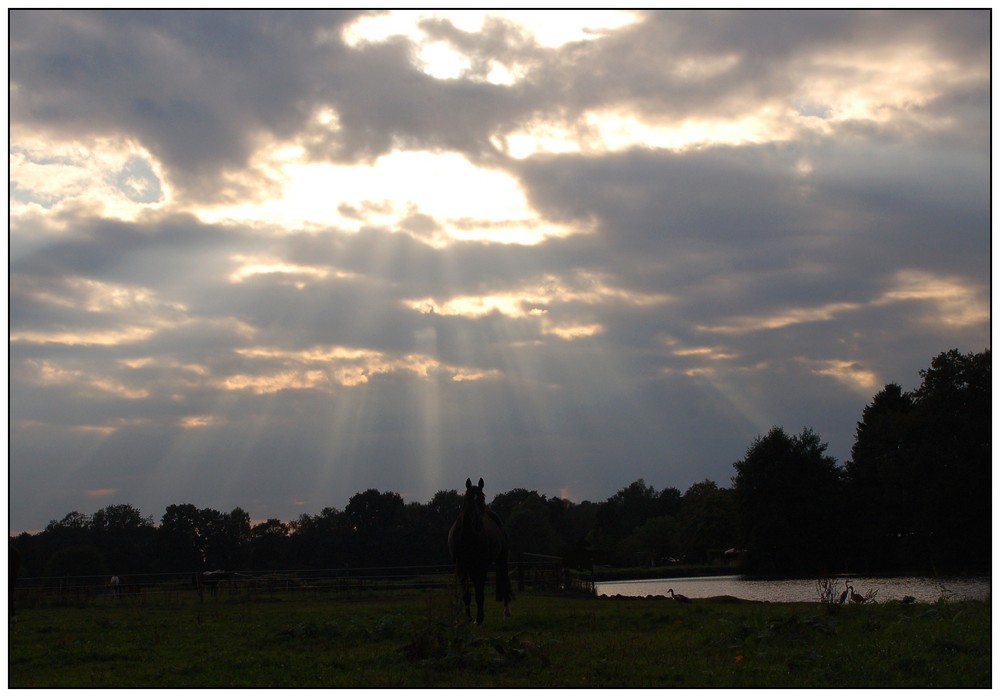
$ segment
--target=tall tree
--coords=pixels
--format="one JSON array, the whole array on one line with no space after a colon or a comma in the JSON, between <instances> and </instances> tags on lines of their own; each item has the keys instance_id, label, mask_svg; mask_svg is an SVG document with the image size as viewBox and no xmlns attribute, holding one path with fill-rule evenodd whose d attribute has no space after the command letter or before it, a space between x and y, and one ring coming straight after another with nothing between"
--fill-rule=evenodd
<instances>
[{"instance_id":1,"label":"tall tree","mask_svg":"<svg viewBox=\"0 0 1000 697\"><path fill-rule=\"evenodd\" d=\"M402 498L399 494L392 492L381 492L376 489L369 489L351 497L345 509L346 516L353 528L363 537L371 535L384 528L398 523L404 509L404 503Z\"/></svg>"},{"instance_id":2,"label":"tall tree","mask_svg":"<svg viewBox=\"0 0 1000 697\"><path fill-rule=\"evenodd\" d=\"M401 564L409 547L403 537L407 534L402 525L405 512L405 505L401 496L394 492L380 492L375 489L369 489L351 497L345 509L345 515L351 527L353 543L349 558L353 564L367 566Z\"/></svg>"},{"instance_id":3,"label":"tall tree","mask_svg":"<svg viewBox=\"0 0 1000 697\"><path fill-rule=\"evenodd\" d=\"M907 564L914 555L911 550L920 526L918 522L920 493L919 474L913 466L917 422L913 420L914 399L897 384L887 384L862 411L862 420L858 422L850 459L845 465L848 494L845 511L849 520L855 523L851 530L852 539L847 555L853 566L859 568L893 567Z\"/></svg>"},{"instance_id":4,"label":"tall tree","mask_svg":"<svg viewBox=\"0 0 1000 697\"><path fill-rule=\"evenodd\" d=\"M544 501L546 497L533 490L529 490L522 488L515 488L505 492L496 494L489 504L489 508L495 513L504 521L508 520L513 510L523 502L532 498L540 498Z\"/></svg>"},{"instance_id":5,"label":"tall tree","mask_svg":"<svg viewBox=\"0 0 1000 697\"><path fill-rule=\"evenodd\" d=\"M206 567L210 570L218 569L231 570L244 569L247 563L248 544L250 536L250 524L249 515L241 508L237 507L227 514L208 508L199 511L199 531L204 544Z\"/></svg>"},{"instance_id":6,"label":"tall tree","mask_svg":"<svg viewBox=\"0 0 1000 697\"><path fill-rule=\"evenodd\" d=\"M253 526L250 531L249 539L250 559L250 568L257 570L282 570L289 569L290 551L291 546L288 539L290 525L274 517Z\"/></svg>"},{"instance_id":7,"label":"tall tree","mask_svg":"<svg viewBox=\"0 0 1000 697\"><path fill-rule=\"evenodd\" d=\"M781 427L774 427L766 436L758 437L748 449L745 458L733 464L737 472L733 480L738 514L745 539L748 566L756 571L811 572L833 569L842 554L838 516L841 497L841 473L834 458L825 454L827 447L813 431L805 428L800 435L788 436Z\"/></svg>"},{"instance_id":8,"label":"tall tree","mask_svg":"<svg viewBox=\"0 0 1000 697\"><path fill-rule=\"evenodd\" d=\"M932 358L930 369L921 370L922 384L912 393L903 392L898 385L887 385L863 411L847 471L853 518L865 524L858 537L869 560L907 568L935 569L938 564L966 567L989 565L991 557L991 351L965 355L954 349Z\"/></svg>"},{"instance_id":9,"label":"tall tree","mask_svg":"<svg viewBox=\"0 0 1000 697\"><path fill-rule=\"evenodd\" d=\"M649 518L658 514L659 510L657 493L653 487L647 485L643 479L638 479L609 498L599 507L598 518L602 531L614 538L623 539Z\"/></svg>"},{"instance_id":10,"label":"tall tree","mask_svg":"<svg viewBox=\"0 0 1000 697\"><path fill-rule=\"evenodd\" d=\"M634 564L644 566L659 565L665 563L666 558L679 555L678 532L677 520L672 516L664 516L650 517L621 542L624 554L631 557Z\"/></svg>"},{"instance_id":11,"label":"tall tree","mask_svg":"<svg viewBox=\"0 0 1000 697\"><path fill-rule=\"evenodd\" d=\"M158 551L159 570L173 572L204 570L205 558L205 545L202 536L200 511L192 504L173 504L167 506L156 533L156 539Z\"/></svg>"},{"instance_id":12,"label":"tall tree","mask_svg":"<svg viewBox=\"0 0 1000 697\"><path fill-rule=\"evenodd\" d=\"M926 537L932 561L956 565L989 563L991 550L991 355L988 349L978 354L963 354L954 349L932 358L931 367L920 372L922 383L914 392L915 414L918 424L913 464L921 485L918 505L923 513L921 531Z\"/></svg>"},{"instance_id":13,"label":"tall tree","mask_svg":"<svg viewBox=\"0 0 1000 697\"><path fill-rule=\"evenodd\" d=\"M678 535L681 552L688 563L707 563L709 550L725 550L737 545L736 520L736 512L732 490L719 488L715 481L706 480L692 484L682 497L678 517Z\"/></svg>"},{"instance_id":14,"label":"tall tree","mask_svg":"<svg viewBox=\"0 0 1000 697\"><path fill-rule=\"evenodd\" d=\"M556 555L560 552L561 542L550 521L550 512L545 498L536 493L525 498L516 505L504 522L512 554L527 552L538 554Z\"/></svg>"},{"instance_id":15,"label":"tall tree","mask_svg":"<svg viewBox=\"0 0 1000 697\"><path fill-rule=\"evenodd\" d=\"M447 545L447 533L461 511L463 498L455 489L444 491L438 491L427 504L410 503L406 505L404 526L409 549L401 550L402 555L417 564L446 564L450 561Z\"/></svg>"},{"instance_id":16,"label":"tall tree","mask_svg":"<svg viewBox=\"0 0 1000 697\"><path fill-rule=\"evenodd\" d=\"M349 563L348 550L350 539L354 534L346 515L334 507L326 507L319 514L313 515L303 514L290 525L292 533L290 539L292 550L292 557L297 565L315 569L328 569L341 568Z\"/></svg>"},{"instance_id":17,"label":"tall tree","mask_svg":"<svg viewBox=\"0 0 1000 697\"><path fill-rule=\"evenodd\" d=\"M94 543L100 550L113 573L138 573L148 571L152 560L152 544L156 533L152 517L144 517L139 510L128 504L118 504L106 507L93 514L90 522Z\"/></svg>"},{"instance_id":18,"label":"tall tree","mask_svg":"<svg viewBox=\"0 0 1000 697\"><path fill-rule=\"evenodd\" d=\"M22 575L41 574L45 573L51 557L62 549L85 547L92 547L93 543L90 516L73 511L58 521L52 519L41 533L27 538L22 535L19 539L19 550L21 554Z\"/></svg>"}]
</instances>

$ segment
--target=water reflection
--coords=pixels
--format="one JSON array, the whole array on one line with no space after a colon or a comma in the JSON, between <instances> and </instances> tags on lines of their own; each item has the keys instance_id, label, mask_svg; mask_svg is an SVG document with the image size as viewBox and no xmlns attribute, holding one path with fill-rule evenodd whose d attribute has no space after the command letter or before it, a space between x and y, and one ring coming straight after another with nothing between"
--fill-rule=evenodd
<instances>
[{"instance_id":1,"label":"water reflection","mask_svg":"<svg viewBox=\"0 0 1000 697\"><path fill-rule=\"evenodd\" d=\"M595 584L596 595L640 597L650 595L667 595L668 587L691 598L704 598L726 595L748 600L778 602L820 602L820 596L816 579L753 579L740 576L714 576L631 581L599 582ZM877 590L874 599L879 602L901 600L906 596L912 596L919 602L935 602L943 597L947 600L988 600L990 596L990 577L963 577L941 578L917 577L839 577L833 580L837 591L843 590L846 579L861 596Z\"/></svg>"}]
</instances>

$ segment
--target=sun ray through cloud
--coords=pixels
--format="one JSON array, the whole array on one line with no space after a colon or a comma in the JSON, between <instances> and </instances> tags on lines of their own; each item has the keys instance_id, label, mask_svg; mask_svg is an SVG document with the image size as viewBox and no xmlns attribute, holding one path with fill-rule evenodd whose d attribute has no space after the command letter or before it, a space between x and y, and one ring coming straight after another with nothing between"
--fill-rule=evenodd
<instances>
[{"instance_id":1,"label":"sun ray through cloud","mask_svg":"<svg viewBox=\"0 0 1000 697\"><path fill-rule=\"evenodd\" d=\"M493 494L517 488L599 501L640 477L657 488L731 479L732 464L755 436L775 426L816 428L840 463L849 457L858 415L885 382L912 389L930 358L945 350L977 351L990 344L990 49L988 11L846 11L834 13L626 10L388 10L124 13L74 10L10 12L9 121L9 270L10 476L12 492L37 491L36 501L12 496L11 529L39 529L68 510L88 510L124 498L154 517L173 502L251 511L254 520L313 514L371 488L404 492L410 504L484 475Z\"/></svg>"}]
</instances>

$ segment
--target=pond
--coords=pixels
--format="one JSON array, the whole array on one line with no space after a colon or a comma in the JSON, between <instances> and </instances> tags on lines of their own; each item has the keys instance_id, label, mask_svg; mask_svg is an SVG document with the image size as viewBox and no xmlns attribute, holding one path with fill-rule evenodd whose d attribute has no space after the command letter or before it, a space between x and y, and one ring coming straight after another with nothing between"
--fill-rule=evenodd
<instances>
[{"instance_id":1,"label":"pond","mask_svg":"<svg viewBox=\"0 0 1000 697\"><path fill-rule=\"evenodd\" d=\"M598 596L630 596L667 595L668 588L691 598L704 598L727 595L747 600L778 602L820 602L820 596L816 579L759 579L733 575L605 582L595 583L595 591ZM875 590L874 600L881 602L902 599L906 596L912 596L919 602L934 602L943 597L947 600L988 600L991 594L990 577L871 577L854 576L833 578L838 596L847 580L862 597Z\"/></svg>"}]
</instances>

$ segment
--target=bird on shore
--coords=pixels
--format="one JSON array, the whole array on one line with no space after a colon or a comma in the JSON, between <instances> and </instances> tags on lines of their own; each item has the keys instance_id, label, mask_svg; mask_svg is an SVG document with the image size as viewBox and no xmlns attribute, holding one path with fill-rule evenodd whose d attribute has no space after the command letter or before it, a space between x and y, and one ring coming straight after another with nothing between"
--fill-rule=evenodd
<instances>
[{"instance_id":1,"label":"bird on shore","mask_svg":"<svg viewBox=\"0 0 1000 697\"><path fill-rule=\"evenodd\" d=\"M684 603L691 602L691 601L688 597L681 594L675 594L672 588L667 590L673 600Z\"/></svg>"},{"instance_id":2,"label":"bird on shore","mask_svg":"<svg viewBox=\"0 0 1000 697\"><path fill-rule=\"evenodd\" d=\"M852 602L857 603L866 603L866 598L859 594L855 592L853 586L849 586L850 592L850 598Z\"/></svg>"},{"instance_id":3,"label":"bird on shore","mask_svg":"<svg viewBox=\"0 0 1000 697\"><path fill-rule=\"evenodd\" d=\"M838 604L842 605L846 600L850 591L850 587L847 580L845 580L845 589L839 597Z\"/></svg>"}]
</instances>

